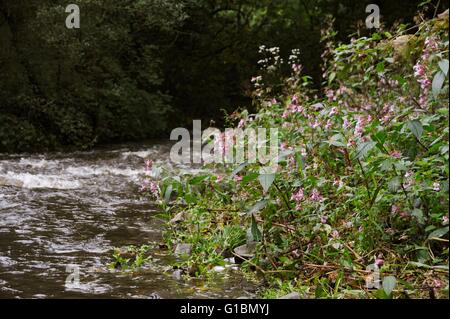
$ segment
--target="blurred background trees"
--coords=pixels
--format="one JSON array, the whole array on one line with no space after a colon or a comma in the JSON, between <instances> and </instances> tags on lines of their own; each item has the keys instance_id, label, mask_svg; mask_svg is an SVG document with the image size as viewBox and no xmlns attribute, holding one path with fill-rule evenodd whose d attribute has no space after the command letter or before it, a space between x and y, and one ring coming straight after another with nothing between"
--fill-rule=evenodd
<instances>
[{"instance_id":1,"label":"blurred background trees","mask_svg":"<svg viewBox=\"0 0 450 319\"><path fill-rule=\"evenodd\" d=\"M40 151L65 147L84 149L102 143L137 140L164 136L172 128L178 126L190 126L193 118L201 118L206 125L213 119L219 126L223 110L231 111L240 106L249 107L250 78L257 72L258 50L259 45L278 46L287 59L292 49L298 48L305 73L311 75L316 85L320 86L322 48L320 31L327 15L333 17L338 39L345 39L352 34L373 32L364 27L367 3L376 3L380 6L383 23L388 26L398 21L412 24L420 1L292 0L142 0L131 1L101 0L54 1L47 0L0 0L0 151ZM79 5L81 12L81 29L67 29L65 8L71 1ZM436 10L435 5L424 2L431 16ZM439 13L449 4L439 3Z\"/></svg>"}]
</instances>

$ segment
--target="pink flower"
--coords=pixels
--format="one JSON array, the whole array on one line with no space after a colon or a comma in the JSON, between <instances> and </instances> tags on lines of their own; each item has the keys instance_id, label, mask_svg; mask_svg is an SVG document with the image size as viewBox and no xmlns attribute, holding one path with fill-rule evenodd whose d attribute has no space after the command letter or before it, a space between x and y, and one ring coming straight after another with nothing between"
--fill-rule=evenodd
<instances>
[{"instance_id":1,"label":"pink flower","mask_svg":"<svg viewBox=\"0 0 450 319\"><path fill-rule=\"evenodd\" d=\"M333 230L331 233L331 237L334 239L335 239L339 238L339 232L337 230Z\"/></svg>"},{"instance_id":2,"label":"pink flower","mask_svg":"<svg viewBox=\"0 0 450 319\"><path fill-rule=\"evenodd\" d=\"M315 202L319 202L323 199L322 196L321 196L319 191L315 188L312 191L312 193L310 197L311 200Z\"/></svg>"},{"instance_id":3,"label":"pink flower","mask_svg":"<svg viewBox=\"0 0 450 319\"><path fill-rule=\"evenodd\" d=\"M327 122L325 126L325 130L326 128L328 130L332 128L332 121L331 120L327 120Z\"/></svg>"},{"instance_id":4,"label":"pink flower","mask_svg":"<svg viewBox=\"0 0 450 319\"><path fill-rule=\"evenodd\" d=\"M328 219L326 216L322 216L320 219L320 220L322 224L326 224Z\"/></svg>"},{"instance_id":5,"label":"pink flower","mask_svg":"<svg viewBox=\"0 0 450 319\"><path fill-rule=\"evenodd\" d=\"M329 115L330 116L334 116L332 115L338 114L338 109L335 107L333 107L330 112Z\"/></svg>"},{"instance_id":6,"label":"pink flower","mask_svg":"<svg viewBox=\"0 0 450 319\"><path fill-rule=\"evenodd\" d=\"M299 188L297 192L293 193L292 197L291 195L291 200L292 200L298 203L301 202L304 198L304 190L303 188Z\"/></svg>"},{"instance_id":7,"label":"pink flower","mask_svg":"<svg viewBox=\"0 0 450 319\"><path fill-rule=\"evenodd\" d=\"M396 150L392 151L388 154L391 154L389 155L395 158L400 159L402 156L401 152Z\"/></svg>"},{"instance_id":8,"label":"pink flower","mask_svg":"<svg viewBox=\"0 0 450 319\"><path fill-rule=\"evenodd\" d=\"M316 121L310 123L310 127L314 129L320 126L320 122L316 120Z\"/></svg>"},{"instance_id":9,"label":"pink flower","mask_svg":"<svg viewBox=\"0 0 450 319\"><path fill-rule=\"evenodd\" d=\"M222 182L224 178L222 175L218 175L216 181L218 183Z\"/></svg>"},{"instance_id":10,"label":"pink flower","mask_svg":"<svg viewBox=\"0 0 450 319\"><path fill-rule=\"evenodd\" d=\"M246 122L244 119L241 119L238 124L238 128L243 128L245 126Z\"/></svg>"},{"instance_id":11,"label":"pink flower","mask_svg":"<svg viewBox=\"0 0 450 319\"><path fill-rule=\"evenodd\" d=\"M442 225L445 226L449 224L449 217L450 216L446 215L442 217Z\"/></svg>"},{"instance_id":12,"label":"pink flower","mask_svg":"<svg viewBox=\"0 0 450 319\"><path fill-rule=\"evenodd\" d=\"M343 120L343 128L346 129L350 126L350 122L348 121L347 117L344 117Z\"/></svg>"},{"instance_id":13,"label":"pink flower","mask_svg":"<svg viewBox=\"0 0 450 319\"><path fill-rule=\"evenodd\" d=\"M336 98L335 94L333 90L327 90L326 93L326 95L330 102L331 101L335 101L336 99Z\"/></svg>"},{"instance_id":14,"label":"pink flower","mask_svg":"<svg viewBox=\"0 0 450 319\"><path fill-rule=\"evenodd\" d=\"M347 142L347 147L351 147L356 145L356 141L352 140L354 139L349 139L348 144Z\"/></svg>"},{"instance_id":15,"label":"pink flower","mask_svg":"<svg viewBox=\"0 0 450 319\"><path fill-rule=\"evenodd\" d=\"M394 214L396 214L400 212L400 208L396 205L392 205L391 209L391 213Z\"/></svg>"},{"instance_id":16,"label":"pink flower","mask_svg":"<svg viewBox=\"0 0 450 319\"><path fill-rule=\"evenodd\" d=\"M149 184L149 182L146 178L142 183L141 188L140 186L140 191L143 192L146 190Z\"/></svg>"},{"instance_id":17,"label":"pink flower","mask_svg":"<svg viewBox=\"0 0 450 319\"><path fill-rule=\"evenodd\" d=\"M375 259L374 263L377 267L381 267L384 263L384 260L382 258L375 256L374 259Z\"/></svg>"},{"instance_id":18,"label":"pink flower","mask_svg":"<svg viewBox=\"0 0 450 319\"><path fill-rule=\"evenodd\" d=\"M236 175L234 177L234 181L237 182L241 182L242 180L242 176Z\"/></svg>"},{"instance_id":19,"label":"pink flower","mask_svg":"<svg viewBox=\"0 0 450 319\"><path fill-rule=\"evenodd\" d=\"M292 67L293 71L297 73L300 73L302 69L302 65L298 64L293 64Z\"/></svg>"},{"instance_id":20,"label":"pink flower","mask_svg":"<svg viewBox=\"0 0 450 319\"><path fill-rule=\"evenodd\" d=\"M157 183L152 181L150 184L150 191L155 198L159 198L159 189Z\"/></svg>"},{"instance_id":21,"label":"pink flower","mask_svg":"<svg viewBox=\"0 0 450 319\"><path fill-rule=\"evenodd\" d=\"M366 122L364 117L360 116L359 116L357 120L357 122L355 128L354 135L358 137L361 137L364 131L365 126Z\"/></svg>"},{"instance_id":22,"label":"pink flower","mask_svg":"<svg viewBox=\"0 0 450 319\"><path fill-rule=\"evenodd\" d=\"M148 159L146 160L145 161L145 170L147 171L151 171L153 166L153 161Z\"/></svg>"}]
</instances>

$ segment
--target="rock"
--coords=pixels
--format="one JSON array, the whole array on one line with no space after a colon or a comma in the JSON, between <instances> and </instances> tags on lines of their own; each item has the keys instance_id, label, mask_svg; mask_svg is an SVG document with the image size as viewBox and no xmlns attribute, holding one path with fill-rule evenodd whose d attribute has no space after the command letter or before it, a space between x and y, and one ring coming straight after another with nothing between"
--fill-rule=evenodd
<instances>
[{"instance_id":1,"label":"rock","mask_svg":"<svg viewBox=\"0 0 450 319\"><path fill-rule=\"evenodd\" d=\"M253 258L255 254L256 245L255 241L251 243L242 245L235 248L234 251L235 255L237 255L237 258L235 258L235 262L238 263L242 263L245 259L249 259ZM241 257L243 258L238 258Z\"/></svg>"},{"instance_id":2,"label":"rock","mask_svg":"<svg viewBox=\"0 0 450 319\"><path fill-rule=\"evenodd\" d=\"M185 255L189 256L191 254L192 248L192 244L180 243L179 245L178 243L175 249L174 254L177 256L181 256Z\"/></svg>"},{"instance_id":3,"label":"rock","mask_svg":"<svg viewBox=\"0 0 450 319\"><path fill-rule=\"evenodd\" d=\"M182 278L183 271L180 269L176 269L172 274L172 278L176 280L181 280Z\"/></svg>"},{"instance_id":4,"label":"rock","mask_svg":"<svg viewBox=\"0 0 450 319\"><path fill-rule=\"evenodd\" d=\"M225 269L225 267L221 266L214 266L213 269L213 271L218 272L223 272Z\"/></svg>"},{"instance_id":5,"label":"rock","mask_svg":"<svg viewBox=\"0 0 450 319\"><path fill-rule=\"evenodd\" d=\"M409 53L410 43L411 39L415 38L414 37L413 35L403 35L395 38L392 42L392 43L394 50L394 61L398 61L401 60L406 59Z\"/></svg>"},{"instance_id":6,"label":"rock","mask_svg":"<svg viewBox=\"0 0 450 319\"><path fill-rule=\"evenodd\" d=\"M171 225L172 224L175 224L181 222L185 220L185 212L181 212L177 214L170 220Z\"/></svg>"},{"instance_id":7,"label":"rock","mask_svg":"<svg viewBox=\"0 0 450 319\"><path fill-rule=\"evenodd\" d=\"M300 294L296 292L291 292L293 293L290 293L279 298L277 299L300 299Z\"/></svg>"},{"instance_id":8,"label":"rock","mask_svg":"<svg viewBox=\"0 0 450 319\"><path fill-rule=\"evenodd\" d=\"M237 263L235 261L235 258L233 257L229 257L231 258L225 258L224 261L226 263L233 264Z\"/></svg>"},{"instance_id":9,"label":"rock","mask_svg":"<svg viewBox=\"0 0 450 319\"><path fill-rule=\"evenodd\" d=\"M447 9L447 10L443 12L437 16L439 18L437 19L444 20L449 20L449 9Z\"/></svg>"},{"instance_id":10,"label":"rock","mask_svg":"<svg viewBox=\"0 0 450 319\"><path fill-rule=\"evenodd\" d=\"M160 295L154 292L149 295L149 299L163 299Z\"/></svg>"}]
</instances>

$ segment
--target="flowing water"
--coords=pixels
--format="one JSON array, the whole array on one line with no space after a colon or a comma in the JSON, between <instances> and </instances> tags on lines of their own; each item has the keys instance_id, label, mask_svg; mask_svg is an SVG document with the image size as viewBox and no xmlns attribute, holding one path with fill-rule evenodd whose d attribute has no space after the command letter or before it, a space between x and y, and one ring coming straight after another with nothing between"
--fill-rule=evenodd
<instances>
[{"instance_id":1,"label":"flowing water","mask_svg":"<svg viewBox=\"0 0 450 319\"><path fill-rule=\"evenodd\" d=\"M151 251L152 263L138 270L126 272L108 269L107 264L112 261L112 251L114 247L162 242L162 230L164 223L158 216L157 208L147 199L141 197L139 193L139 182L144 172L143 165L144 158L150 158L162 165L168 165L170 145L162 143L146 145L122 145L114 148L65 154L57 153L38 155L0 155L0 298L150 298L157 296L164 298L235 298L241 296L251 296L254 287L236 272L219 273L208 281L196 280L178 280L172 277L169 263L172 258L169 253L156 248ZM67 276L79 272L79 285L66 285ZM178 168L189 170L189 166Z\"/></svg>"}]
</instances>

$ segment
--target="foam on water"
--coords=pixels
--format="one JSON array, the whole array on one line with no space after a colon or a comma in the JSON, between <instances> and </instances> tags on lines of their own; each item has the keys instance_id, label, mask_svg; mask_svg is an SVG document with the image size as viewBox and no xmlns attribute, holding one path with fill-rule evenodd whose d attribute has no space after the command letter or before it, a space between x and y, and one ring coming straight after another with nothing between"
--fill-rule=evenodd
<instances>
[{"instance_id":1,"label":"foam on water","mask_svg":"<svg viewBox=\"0 0 450 319\"><path fill-rule=\"evenodd\" d=\"M38 188L61 189L76 189L81 187L81 183L68 178L64 178L63 176L57 175L32 174L28 173L16 173L8 171L5 175L1 176L4 180L4 184L11 186L15 186L20 187L34 189Z\"/></svg>"}]
</instances>

